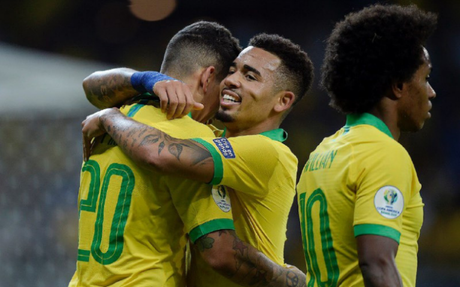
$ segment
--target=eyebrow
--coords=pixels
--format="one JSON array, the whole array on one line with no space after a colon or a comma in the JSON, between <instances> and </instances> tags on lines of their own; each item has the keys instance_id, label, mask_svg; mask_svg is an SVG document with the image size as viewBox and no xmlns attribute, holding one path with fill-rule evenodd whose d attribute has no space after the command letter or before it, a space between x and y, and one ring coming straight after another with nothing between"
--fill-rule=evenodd
<instances>
[{"instance_id":1,"label":"eyebrow","mask_svg":"<svg viewBox=\"0 0 460 287\"><path fill-rule=\"evenodd\" d=\"M244 67L243 68L246 70L251 71L255 73L260 76L261 76L261 74L258 70L253 67L250 66L246 64L242 66Z\"/></svg>"}]
</instances>

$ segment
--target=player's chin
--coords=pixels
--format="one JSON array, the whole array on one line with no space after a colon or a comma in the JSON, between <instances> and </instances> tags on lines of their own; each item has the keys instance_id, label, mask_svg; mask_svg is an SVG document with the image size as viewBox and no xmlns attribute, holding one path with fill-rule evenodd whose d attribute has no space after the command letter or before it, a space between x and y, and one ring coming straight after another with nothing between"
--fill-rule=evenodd
<instances>
[{"instance_id":1,"label":"player's chin","mask_svg":"<svg viewBox=\"0 0 460 287\"><path fill-rule=\"evenodd\" d=\"M217 113L216 114L215 118L220 121L224 123L227 122L233 122L234 120L234 119L231 114L227 111L226 111L221 107Z\"/></svg>"},{"instance_id":2,"label":"player's chin","mask_svg":"<svg viewBox=\"0 0 460 287\"><path fill-rule=\"evenodd\" d=\"M425 121L427 119L418 119L420 120L415 120L408 123L407 121L406 124L401 127L401 131L406 132L416 132L420 130L424 127Z\"/></svg>"},{"instance_id":3,"label":"player's chin","mask_svg":"<svg viewBox=\"0 0 460 287\"><path fill-rule=\"evenodd\" d=\"M425 124L425 122L428 118L421 120L417 123L414 126L412 131L415 132L420 131L422 128L423 130L423 128Z\"/></svg>"}]
</instances>

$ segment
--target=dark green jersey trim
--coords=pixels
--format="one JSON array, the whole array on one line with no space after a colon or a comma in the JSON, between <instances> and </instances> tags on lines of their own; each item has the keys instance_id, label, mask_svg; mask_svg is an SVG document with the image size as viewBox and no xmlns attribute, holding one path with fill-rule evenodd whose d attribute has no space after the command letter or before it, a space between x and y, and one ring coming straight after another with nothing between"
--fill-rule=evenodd
<instances>
[{"instance_id":1,"label":"dark green jersey trim","mask_svg":"<svg viewBox=\"0 0 460 287\"><path fill-rule=\"evenodd\" d=\"M233 230L235 229L234 224L232 219L214 219L198 226L192 229L189 234L192 243L195 243L197 239L209 233L220 230ZM202 211L205 212L207 211Z\"/></svg>"},{"instance_id":2,"label":"dark green jersey trim","mask_svg":"<svg viewBox=\"0 0 460 287\"><path fill-rule=\"evenodd\" d=\"M90 256L90 252L91 251L87 250L78 249L77 260L78 261L89 262Z\"/></svg>"},{"instance_id":3,"label":"dark green jersey trim","mask_svg":"<svg viewBox=\"0 0 460 287\"><path fill-rule=\"evenodd\" d=\"M128 117L133 117L143 106L148 104L157 107L159 107L159 98L154 94L147 93L143 93L134 97L130 100L134 103L135 102L127 114Z\"/></svg>"},{"instance_id":4,"label":"dark green jersey trim","mask_svg":"<svg viewBox=\"0 0 460 287\"><path fill-rule=\"evenodd\" d=\"M260 134L270 138L271 139L276 141L283 142L288 138L288 134L284 129L278 128L280 129L276 129L260 133ZM222 136L223 137L225 137L227 129L225 127Z\"/></svg>"},{"instance_id":5,"label":"dark green jersey trim","mask_svg":"<svg viewBox=\"0 0 460 287\"><path fill-rule=\"evenodd\" d=\"M195 138L191 140L193 140L201 144L210 152L213 159L214 165L214 173L213 178L209 184L214 185L218 185L222 181L223 175L223 163L220 154L215 148L213 145L202 139L198 138Z\"/></svg>"},{"instance_id":6,"label":"dark green jersey trim","mask_svg":"<svg viewBox=\"0 0 460 287\"><path fill-rule=\"evenodd\" d=\"M128 117L132 117L145 105L141 104L136 104L132 106L129 111L127 115Z\"/></svg>"},{"instance_id":7,"label":"dark green jersey trim","mask_svg":"<svg viewBox=\"0 0 460 287\"><path fill-rule=\"evenodd\" d=\"M132 98L132 101L135 102L139 102L143 100L159 102L160 101L158 97L154 94L153 94L146 92L147 93L140 94Z\"/></svg>"},{"instance_id":8,"label":"dark green jersey trim","mask_svg":"<svg viewBox=\"0 0 460 287\"><path fill-rule=\"evenodd\" d=\"M392 138L394 138L393 137L389 129L383 121L375 116L371 114L367 113L364 113L360 114L351 114L347 115L346 125L345 128L364 124L371 125L375 127Z\"/></svg>"},{"instance_id":9,"label":"dark green jersey trim","mask_svg":"<svg viewBox=\"0 0 460 287\"><path fill-rule=\"evenodd\" d=\"M278 129L271 130L269 131L263 132L260 134L270 138L271 139L276 141L283 142L288 138L288 135L286 131L280 128Z\"/></svg>"},{"instance_id":10,"label":"dark green jersey trim","mask_svg":"<svg viewBox=\"0 0 460 287\"><path fill-rule=\"evenodd\" d=\"M388 237L394 240L399 244L401 233L393 228L381 225L373 224L360 224L362 225L358 225L354 226L354 236L356 237L360 235L378 235L386 237Z\"/></svg>"},{"instance_id":11,"label":"dark green jersey trim","mask_svg":"<svg viewBox=\"0 0 460 287\"><path fill-rule=\"evenodd\" d=\"M140 109L146 105L149 101L148 99L141 99L139 103L135 104L132 106L127 114L128 117L133 117Z\"/></svg>"}]
</instances>

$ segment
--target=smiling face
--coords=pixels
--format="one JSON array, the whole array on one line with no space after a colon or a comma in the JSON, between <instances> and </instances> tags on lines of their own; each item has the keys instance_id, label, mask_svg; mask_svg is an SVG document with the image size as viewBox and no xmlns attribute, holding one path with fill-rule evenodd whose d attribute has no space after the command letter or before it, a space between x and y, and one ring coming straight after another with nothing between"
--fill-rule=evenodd
<instances>
[{"instance_id":1,"label":"smiling face","mask_svg":"<svg viewBox=\"0 0 460 287\"><path fill-rule=\"evenodd\" d=\"M241 130L257 126L265 121L271 116L273 108L277 101L274 86L276 78L276 69L281 65L281 60L276 56L260 48L250 46L242 51L230 68L227 77L221 82L221 94L220 109L215 117L224 123L228 130L235 129Z\"/></svg>"},{"instance_id":2,"label":"smiling face","mask_svg":"<svg viewBox=\"0 0 460 287\"><path fill-rule=\"evenodd\" d=\"M430 111L432 107L431 99L435 98L436 94L429 82L429 77L432 67L428 52L424 47L423 52L423 63L415 73L411 80L403 84L405 89L405 93L400 102L398 112L398 125L401 131L418 131L423 127L426 120L431 117Z\"/></svg>"}]
</instances>

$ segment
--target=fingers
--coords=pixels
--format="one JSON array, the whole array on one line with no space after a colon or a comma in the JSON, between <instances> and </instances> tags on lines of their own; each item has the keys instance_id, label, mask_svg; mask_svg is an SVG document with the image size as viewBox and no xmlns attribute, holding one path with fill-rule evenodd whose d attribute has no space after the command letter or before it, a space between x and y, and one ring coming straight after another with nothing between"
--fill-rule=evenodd
<instances>
[{"instance_id":1,"label":"fingers","mask_svg":"<svg viewBox=\"0 0 460 287\"><path fill-rule=\"evenodd\" d=\"M184 105L184 101L186 101L186 99L182 93L181 95L181 91L179 86L178 88L176 84L172 86L168 86L167 88L168 98L168 105L166 110L167 118L170 119L174 119L176 114L181 115Z\"/></svg>"},{"instance_id":2,"label":"fingers","mask_svg":"<svg viewBox=\"0 0 460 287\"><path fill-rule=\"evenodd\" d=\"M89 160L89 158L93 153L96 147L98 142L102 142L102 136L99 136L92 139L85 135L85 134L81 134L83 135L83 159L85 162Z\"/></svg>"},{"instance_id":3,"label":"fingers","mask_svg":"<svg viewBox=\"0 0 460 287\"><path fill-rule=\"evenodd\" d=\"M82 133L83 155L83 161L87 161L91 153L94 146L94 141L92 139L105 133L106 132L100 121L100 116L104 113L113 112L117 109L108 109L100 111L88 116L81 124L82 128Z\"/></svg>"},{"instance_id":4,"label":"fingers","mask_svg":"<svg viewBox=\"0 0 460 287\"><path fill-rule=\"evenodd\" d=\"M160 106L162 113L166 113L166 110L168 105L169 99L168 94L166 90L167 86L165 84L166 81L160 81L155 84L153 88L154 94L159 98L160 102Z\"/></svg>"},{"instance_id":5,"label":"fingers","mask_svg":"<svg viewBox=\"0 0 460 287\"><path fill-rule=\"evenodd\" d=\"M200 110L204 108L204 105L198 102L194 102L193 106L193 110Z\"/></svg>"},{"instance_id":6,"label":"fingers","mask_svg":"<svg viewBox=\"0 0 460 287\"><path fill-rule=\"evenodd\" d=\"M82 130L82 134L83 152L83 160L86 162L91 154L91 140L92 138L88 136L87 132ZM86 119L85 121L82 122L82 128L84 128Z\"/></svg>"},{"instance_id":7,"label":"fingers","mask_svg":"<svg viewBox=\"0 0 460 287\"><path fill-rule=\"evenodd\" d=\"M83 161L85 161L85 162L89 159L90 153L90 151L88 147L91 145L90 140L86 137L84 133L82 133L82 137L83 151Z\"/></svg>"},{"instance_id":8,"label":"fingers","mask_svg":"<svg viewBox=\"0 0 460 287\"><path fill-rule=\"evenodd\" d=\"M167 118L170 119L182 117L188 114L192 109L199 110L203 108L203 104L195 102L195 101L189 87L185 83L178 81L174 81L169 80L165 81L160 81L155 84L153 89L155 94L159 97L160 101L160 105L162 112L167 114Z\"/></svg>"}]
</instances>

